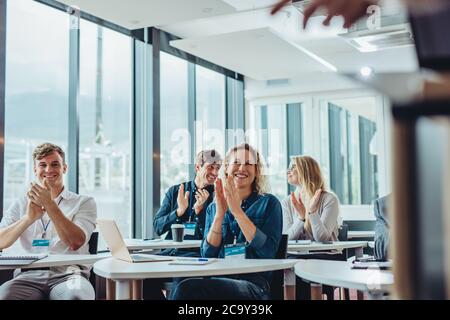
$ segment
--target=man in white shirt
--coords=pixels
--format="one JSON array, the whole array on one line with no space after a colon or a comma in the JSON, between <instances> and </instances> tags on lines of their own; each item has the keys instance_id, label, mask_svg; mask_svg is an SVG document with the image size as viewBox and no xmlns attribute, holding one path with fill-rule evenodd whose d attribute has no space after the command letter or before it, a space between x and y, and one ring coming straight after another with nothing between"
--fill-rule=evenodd
<instances>
[{"instance_id":1,"label":"man in white shirt","mask_svg":"<svg viewBox=\"0 0 450 320\"><path fill-rule=\"evenodd\" d=\"M96 221L96 204L93 198L76 194L64 187L63 178L67 170L64 151L59 147L50 143L45 143L36 147L33 153L34 172L39 183L32 183L27 194L15 201L5 213L0 224L0 249L9 248L16 240L20 240L21 245L26 252L31 253L88 254L88 242L95 227ZM36 300L40 299L63 300L79 299L88 300L95 298L94 290L89 281L89 266L74 265L63 267L56 267L37 270L33 269L24 269L13 279L0 286L0 300L6 299L13 300Z\"/></svg>"}]
</instances>

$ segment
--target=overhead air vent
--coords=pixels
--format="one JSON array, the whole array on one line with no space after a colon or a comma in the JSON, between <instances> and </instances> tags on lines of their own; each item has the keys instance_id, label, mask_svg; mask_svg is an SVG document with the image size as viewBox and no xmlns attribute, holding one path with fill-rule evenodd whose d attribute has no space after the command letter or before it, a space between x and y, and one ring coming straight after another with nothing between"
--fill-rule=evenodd
<instances>
[{"instance_id":1,"label":"overhead air vent","mask_svg":"<svg viewBox=\"0 0 450 320\"><path fill-rule=\"evenodd\" d=\"M359 20L349 28L347 33L339 34L342 37L350 44L362 52L369 52L412 45L414 42L410 25L405 11L400 8L386 10L383 6L378 13L378 18L374 16L364 18ZM380 19L377 21L374 19Z\"/></svg>"},{"instance_id":2,"label":"overhead air vent","mask_svg":"<svg viewBox=\"0 0 450 320\"><path fill-rule=\"evenodd\" d=\"M340 34L348 43L362 52L371 52L386 49L396 48L411 45L414 43L411 30L409 24L394 25L396 26L381 27L375 30L366 30L349 32L344 34Z\"/></svg>"}]
</instances>

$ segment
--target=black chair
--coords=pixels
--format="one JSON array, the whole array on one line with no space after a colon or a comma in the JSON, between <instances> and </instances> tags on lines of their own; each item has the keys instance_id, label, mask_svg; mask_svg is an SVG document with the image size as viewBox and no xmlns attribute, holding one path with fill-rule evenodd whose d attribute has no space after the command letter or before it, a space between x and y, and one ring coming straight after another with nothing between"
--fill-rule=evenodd
<instances>
[{"instance_id":1,"label":"black chair","mask_svg":"<svg viewBox=\"0 0 450 320\"><path fill-rule=\"evenodd\" d=\"M98 239L99 233L97 232L93 232L88 243L89 245L89 253L92 254L97 254L98 248Z\"/></svg>"},{"instance_id":2,"label":"black chair","mask_svg":"<svg viewBox=\"0 0 450 320\"><path fill-rule=\"evenodd\" d=\"M278 270L272 272L272 279L270 285L270 299L275 300L284 300L284 270ZM276 254L275 259L286 259L287 255L288 235L283 234Z\"/></svg>"},{"instance_id":3,"label":"black chair","mask_svg":"<svg viewBox=\"0 0 450 320\"><path fill-rule=\"evenodd\" d=\"M338 240L341 241L347 241L348 239L348 234L349 226L345 224L343 224L339 227L338 232Z\"/></svg>"},{"instance_id":4,"label":"black chair","mask_svg":"<svg viewBox=\"0 0 450 320\"><path fill-rule=\"evenodd\" d=\"M99 233L97 232L93 232L88 243L89 247L89 253L92 254L97 254L98 248L98 239ZM95 292L96 292L96 299L97 297L97 287L98 287L96 282L97 278L92 269L91 271L89 280L93 287Z\"/></svg>"}]
</instances>

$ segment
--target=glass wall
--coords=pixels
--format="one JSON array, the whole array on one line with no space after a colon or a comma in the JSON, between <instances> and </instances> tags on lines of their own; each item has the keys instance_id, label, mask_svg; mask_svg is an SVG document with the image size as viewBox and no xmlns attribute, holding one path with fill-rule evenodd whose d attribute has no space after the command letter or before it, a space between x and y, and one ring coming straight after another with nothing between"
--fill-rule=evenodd
<instances>
[{"instance_id":1,"label":"glass wall","mask_svg":"<svg viewBox=\"0 0 450 320\"><path fill-rule=\"evenodd\" d=\"M383 132L377 132L380 123L384 120L382 102L376 95L358 95L346 92L333 95L322 94L283 98L272 97L249 103L249 113L248 125L250 136L250 141L257 145L268 165L271 191L281 199L295 189L287 185L286 176L286 168L291 156L301 154L312 156L319 162L328 188L337 194L342 205L359 206L359 211L368 216L373 216L369 207L380 194L380 182L381 175L379 162L385 155L385 147L383 139ZM303 102L295 103L296 99Z\"/></svg>"},{"instance_id":2,"label":"glass wall","mask_svg":"<svg viewBox=\"0 0 450 320\"><path fill-rule=\"evenodd\" d=\"M286 119L287 119L287 104L275 104L273 105L254 106L251 112L249 136L248 141L260 151L264 163L266 167L265 171L268 177L270 192L282 199L287 195L288 191L286 175L286 170L289 163L287 137L288 132Z\"/></svg>"},{"instance_id":3,"label":"glass wall","mask_svg":"<svg viewBox=\"0 0 450 320\"><path fill-rule=\"evenodd\" d=\"M136 126L137 121L132 117L141 115L143 102L139 100L148 94L145 109L148 115L153 115L151 108L152 99L151 84L160 81L160 118L153 121L159 121L161 129L161 172L155 172L150 168L144 178L146 187L161 179L161 197L170 186L192 178L192 161L195 150L214 147L224 154L227 96L236 118L243 110L243 85L242 76L211 64L201 63L212 69L196 66L191 57L169 47L164 43L165 50L171 51L173 55L160 51L160 78L149 70L143 72L134 68L151 55L152 51L144 50L142 59L133 57L134 41L130 31L107 23L109 28L81 19L79 37L79 53L75 41L76 33L72 32L67 12L33 0L8 1L6 81L4 199L5 208L9 206L16 197L26 191L28 183L33 177L31 153L36 145L43 142L54 142L67 151L71 148L75 154L66 155L78 159L78 193L94 196L97 204L98 217L115 219L124 237L130 237L140 232L140 221L153 219L153 210L141 210L138 204L146 203L149 197L138 189L145 184L134 185L134 172L139 173L141 168L133 168L134 155L144 151L134 138L143 134L144 126ZM69 87L76 88L77 74L69 69L69 58L80 58L79 97L76 110L67 110L73 101L69 101ZM201 123L203 131L196 131L194 121ZM143 88L149 92L138 96L138 91ZM153 123L147 123L149 130L153 131ZM133 217L138 217L133 227ZM150 161L155 158L149 154Z\"/></svg>"},{"instance_id":4,"label":"glass wall","mask_svg":"<svg viewBox=\"0 0 450 320\"><path fill-rule=\"evenodd\" d=\"M200 66L196 66L196 149L196 153L208 149L215 149L223 155L225 147L225 76L219 73L210 70Z\"/></svg>"},{"instance_id":5,"label":"glass wall","mask_svg":"<svg viewBox=\"0 0 450 320\"><path fill-rule=\"evenodd\" d=\"M7 16L6 85L5 136L4 196L4 209L8 208L11 203L18 197L24 195L30 181L34 179L32 156L33 149L39 144L45 142L52 142L67 150L68 130L68 78L69 34L68 30L69 22L67 14L29 0L8 1Z\"/></svg>"},{"instance_id":6,"label":"glass wall","mask_svg":"<svg viewBox=\"0 0 450 320\"><path fill-rule=\"evenodd\" d=\"M362 98L336 99L322 101L320 106L321 110L321 164L328 180L328 185L338 196L342 204L356 205L365 204L371 204L378 196L378 173L376 139L376 102L374 97L366 97Z\"/></svg>"},{"instance_id":7,"label":"glass wall","mask_svg":"<svg viewBox=\"0 0 450 320\"><path fill-rule=\"evenodd\" d=\"M189 134L188 125L188 62L167 53L161 52L160 57L161 91L161 136L161 200L164 199L165 193L170 186L189 180L189 165L192 161L190 151L192 141Z\"/></svg>"},{"instance_id":8,"label":"glass wall","mask_svg":"<svg viewBox=\"0 0 450 320\"><path fill-rule=\"evenodd\" d=\"M96 199L98 218L111 218L116 221L124 237L131 237L132 228L131 195L132 176L131 171L132 155L131 116L132 104L132 40L127 36L87 21L82 20L80 27L80 88L79 111L79 193L91 195Z\"/></svg>"}]
</instances>

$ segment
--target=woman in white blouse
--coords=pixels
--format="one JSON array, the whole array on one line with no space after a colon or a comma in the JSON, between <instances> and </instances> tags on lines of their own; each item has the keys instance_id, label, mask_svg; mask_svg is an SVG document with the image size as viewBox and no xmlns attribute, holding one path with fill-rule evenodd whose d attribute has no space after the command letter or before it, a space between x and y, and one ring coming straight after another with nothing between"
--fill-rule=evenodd
<instances>
[{"instance_id":1,"label":"woman in white blouse","mask_svg":"<svg viewBox=\"0 0 450 320\"><path fill-rule=\"evenodd\" d=\"M291 164L287 172L288 183L297 187L296 193L293 192L281 202L283 210L283 234L288 234L289 240L309 239L315 241L336 241L338 236L339 204L339 200L335 194L326 190L323 177L319 166L316 160L308 156L293 156L291 159Z\"/></svg>"}]
</instances>

